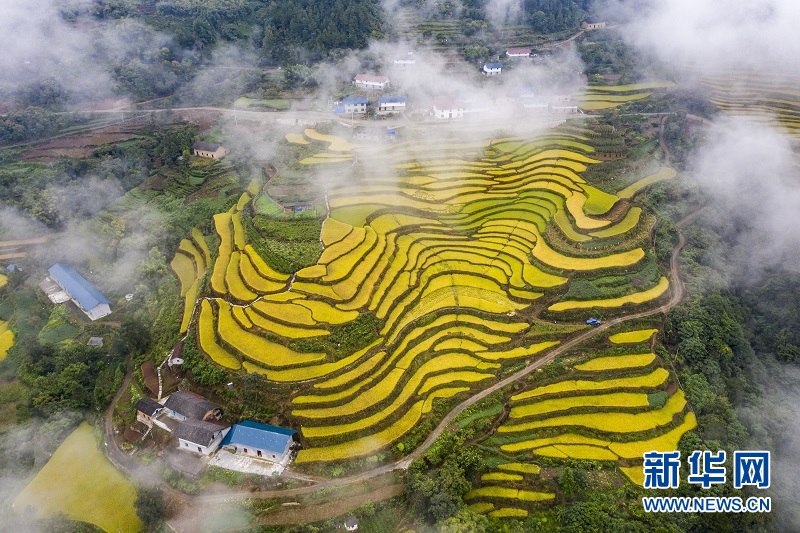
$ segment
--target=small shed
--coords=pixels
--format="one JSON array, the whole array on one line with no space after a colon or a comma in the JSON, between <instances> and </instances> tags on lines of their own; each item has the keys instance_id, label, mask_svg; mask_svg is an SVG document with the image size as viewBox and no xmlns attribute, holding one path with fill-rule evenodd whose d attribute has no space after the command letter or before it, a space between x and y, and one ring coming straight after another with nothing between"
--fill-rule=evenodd
<instances>
[{"instance_id":1,"label":"small shed","mask_svg":"<svg viewBox=\"0 0 800 533\"><path fill-rule=\"evenodd\" d=\"M354 515L348 515L345 519L344 524L344 528L348 531L357 531L359 527L359 523L358 518Z\"/></svg>"},{"instance_id":2,"label":"small shed","mask_svg":"<svg viewBox=\"0 0 800 533\"><path fill-rule=\"evenodd\" d=\"M291 446L294 442L295 430L258 423L249 420L231 426L231 431L226 435L221 444L226 449L235 453L240 453L280 463L288 458Z\"/></svg>"},{"instance_id":3,"label":"small shed","mask_svg":"<svg viewBox=\"0 0 800 533\"><path fill-rule=\"evenodd\" d=\"M137 401L135 405L137 412L137 421L141 422L149 427L152 427L153 421L163 410L165 407L153 399L148 397L144 397Z\"/></svg>"},{"instance_id":4,"label":"small shed","mask_svg":"<svg viewBox=\"0 0 800 533\"><path fill-rule=\"evenodd\" d=\"M178 445L180 449L200 453L204 455L211 455L218 447L231 428L222 426L207 421L187 419L177 425L173 432L178 441Z\"/></svg>"},{"instance_id":5,"label":"small shed","mask_svg":"<svg viewBox=\"0 0 800 533\"><path fill-rule=\"evenodd\" d=\"M215 159L220 159L229 153L226 148L219 144L197 141L192 146L192 153L196 156Z\"/></svg>"}]
</instances>

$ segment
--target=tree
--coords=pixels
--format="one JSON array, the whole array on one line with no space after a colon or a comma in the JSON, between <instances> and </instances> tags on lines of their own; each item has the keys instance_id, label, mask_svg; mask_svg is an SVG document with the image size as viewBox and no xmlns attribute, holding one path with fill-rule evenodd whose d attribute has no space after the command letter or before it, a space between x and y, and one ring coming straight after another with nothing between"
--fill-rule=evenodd
<instances>
[{"instance_id":1,"label":"tree","mask_svg":"<svg viewBox=\"0 0 800 533\"><path fill-rule=\"evenodd\" d=\"M487 517L473 512L466 509L463 509L455 515L443 521L440 527L440 533L484 533L488 530L489 522Z\"/></svg>"},{"instance_id":2,"label":"tree","mask_svg":"<svg viewBox=\"0 0 800 533\"><path fill-rule=\"evenodd\" d=\"M162 489L155 487L146 487L140 486L137 490L137 497L134 503L137 514L145 525L148 531L155 531L157 527L164 519L166 515L166 506Z\"/></svg>"}]
</instances>

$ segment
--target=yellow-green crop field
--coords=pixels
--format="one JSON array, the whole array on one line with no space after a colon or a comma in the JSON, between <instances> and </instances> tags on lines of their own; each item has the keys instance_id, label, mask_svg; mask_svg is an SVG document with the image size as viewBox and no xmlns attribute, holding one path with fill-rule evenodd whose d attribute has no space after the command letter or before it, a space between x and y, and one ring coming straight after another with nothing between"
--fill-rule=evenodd
<instances>
[{"instance_id":1,"label":"yellow-green crop field","mask_svg":"<svg viewBox=\"0 0 800 533\"><path fill-rule=\"evenodd\" d=\"M800 93L797 89L799 80L796 73L786 71L774 74L757 73L741 70L737 71L705 71L700 74L701 82L710 93L710 101L723 113L760 125L776 127L794 140L800 139Z\"/></svg>"},{"instance_id":2,"label":"yellow-green crop field","mask_svg":"<svg viewBox=\"0 0 800 533\"><path fill-rule=\"evenodd\" d=\"M0 320L0 360L4 359L14 343L14 336L13 331L10 330L7 322Z\"/></svg>"},{"instance_id":3,"label":"yellow-green crop field","mask_svg":"<svg viewBox=\"0 0 800 533\"><path fill-rule=\"evenodd\" d=\"M615 344L638 343L649 340L659 330L655 329L646 329L644 330L639 330L624 332L612 335L609 337L609 341Z\"/></svg>"},{"instance_id":4,"label":"yellow-green crop field","mask_svg":"<svg viewBox=\"0 0 800 533\"><path fill-rule=\"evenodd\" d=\"M234 371L260 373L272 382L293 385L285 416L302 434L303 446L296 459L299 464L340 461L372 455L401 441L431 413L435 402L451 402L496 383L505 368L534 361L562 342L577 326L554 328L549 339L533 343L524 336L541 311L554 308L576 271L590 275L610 269L636 270L644 257L643 238L625 240L640 225L641 208L613 209L621 198L588 184L580 174L598 162L588 137L555 131L536 139L513 138L453 144L400 142L377 150L309 129L285 139L319 151L300 164L339 166L343 160L367 168L393 167L391 174L341 180L327 190L331 213L322 226L320 241L324 249L317 262L292 275L276 271L248 240L248 204L259 191L256 185L228 211L215 215L209 241L196 229L182 244L172 262L186 299L181 329L193 333L201 349L214 363ZM572 416L593 416L581 407L628 409L619 415L649 417L645 395L627 389L656 389L668 380L660 368L639 376L564 382L548 386L568 388L541 397L516 398L513 413L539 408L538 417L566 411ZM329 343L368 312L380 323L361 347L342 353ZM491 474L496 482L523 479L538 472L538 466L514 462ZM659 296L652 291L626 296L624 302L600 301L610 309L628 303L645 305ZM581 252L613 236L613 253ZM570 244L548 242L550 225L557 225ZM547 500L521 488L514 495L523 501ZM594 392L606 402L580 404ZM580 309L586 302L566 302L570 309ZM584 376L607 370L586 368ZM539 407L516 405L527 399L532 404Z\"/></svg>"},{"instance_id":5,"label":"yellow-green crop field","mask_svg":"<svg viewBox=\"0 0 800 533\"><path fill-rule=\"evenodd\" d=\"M27 516L29 507L33 512L33 516L43 518L58 513L63 513L73 520L90 523L106 531L135 533L143 530L144 526L134 510L135 487L98 451L93 428L85 422L69 435L35 477L13 502L13 509L18 515Z\"/></svg>"},{"instance_id":6,"label":"yellow-green crop field","mask_svg":"<svg viewBox=\"0 0 800 533\"><path fill-rule=\"evenodd\" d=\"M641 100L647 98L652 95L652 91L658 89L665 89L675 85L671 82L663 81L657 81L655 82L648 82L614 86L587 86L576 97L581 108L585 111L595 111L611 109L626 103Z\"/></svg>"}]
</instances>

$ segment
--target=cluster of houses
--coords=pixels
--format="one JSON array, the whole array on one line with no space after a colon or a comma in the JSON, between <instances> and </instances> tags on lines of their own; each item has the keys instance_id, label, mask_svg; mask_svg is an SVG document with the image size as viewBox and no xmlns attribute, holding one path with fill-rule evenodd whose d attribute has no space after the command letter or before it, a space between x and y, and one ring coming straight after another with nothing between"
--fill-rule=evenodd
<instances>
[{"instance_id":1,"label":"cluster of houses","mask_svg":"<svg viewBox=\"0 0 800 533\"><path fill-rule=\"evenodd\" d=\"M230 426L219 422L223 414L221 408L197 394L186 391L176 391L160 402L148 397L142 398L136 402L137 421L150 428L156 426L173 434L177 441L179 449L209 456L221 448L233 453L283 464L287 463L294 443L295 430L263 424L248 420Z\"/></svg>"}]
</instances>

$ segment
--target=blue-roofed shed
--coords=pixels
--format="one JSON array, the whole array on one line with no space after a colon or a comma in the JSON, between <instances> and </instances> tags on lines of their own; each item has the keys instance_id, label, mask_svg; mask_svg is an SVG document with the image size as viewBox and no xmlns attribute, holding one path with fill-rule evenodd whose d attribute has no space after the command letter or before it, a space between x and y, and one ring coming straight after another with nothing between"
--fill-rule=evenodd
<instances>
[{"instance_id":1,"label":"blue-roofed shed","mask_svg":"<svg viewBox=\"0 0 800 533\"><path fill-rule=\"evenodd\" d=\"M69 296L72 301L92 320L96 320L111 313L109 300L104 297L96 288L70 266L63 263L57 263L48 270L51 279L57 283Z\"/></svg>"},{"instance_id":2,"label":"blue-roofed shed","mask_svg":"<svg viewBox=\"0 0 800 533\"><path fill-rule=\"evenodd\" d=\"M247 420L232 426L230 431L221 442L221 446L233 452L238 452L276 462L283 462L288 457L291 445L294 441L295 430L263 424Z\"/></svg>"}]
</instances>

